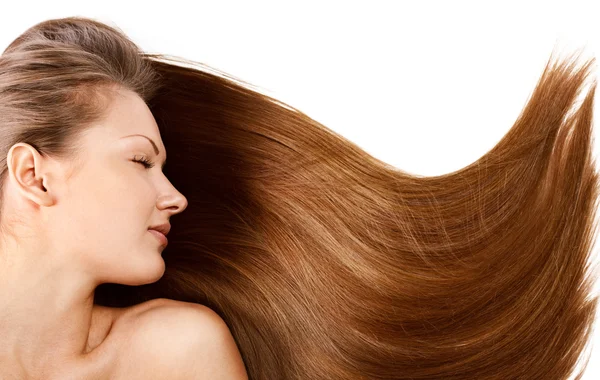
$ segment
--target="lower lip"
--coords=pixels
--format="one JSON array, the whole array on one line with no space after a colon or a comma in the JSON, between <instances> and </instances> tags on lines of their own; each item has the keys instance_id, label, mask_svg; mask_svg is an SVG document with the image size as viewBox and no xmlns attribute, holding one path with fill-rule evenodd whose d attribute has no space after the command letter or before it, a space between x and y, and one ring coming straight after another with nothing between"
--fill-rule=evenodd
<instances>
[{"instance_id":1,"label":"lower lip","mask_svg":"<svg viewBox=\"0 0 600 380\"><path fill-rule=\"evenodd\" d=\"M168 244L168 240L165 235L158 231L154 230L149 230L149 232L153 234L162 244L166 246Z\"/></svg>"}]
</instances>

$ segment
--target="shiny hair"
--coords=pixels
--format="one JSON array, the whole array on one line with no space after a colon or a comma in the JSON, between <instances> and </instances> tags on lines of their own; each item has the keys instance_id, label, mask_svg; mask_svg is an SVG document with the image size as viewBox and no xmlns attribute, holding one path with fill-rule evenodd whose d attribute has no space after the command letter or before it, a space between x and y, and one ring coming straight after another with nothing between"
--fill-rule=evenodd
<instances>
[{"instance_id":1,"label":"shiny hair","mask_svg":"<svg viewBox=\"0 0 600 380\"><path fill-rule=\"evenodd\" d=\"M140 286L105 283L96 288L95 303L119 308L161 297L207 305L224 319L235 339L251 379L565 379L586 369L575 370L590 336L598 299L590 295L596 274L589 260L596 233L599 181L592 154L592 118L595 80L579 105L577 101L595 60L579 65L575 55L560 59L551 56L533 92L513 126L494 147L467 167L439 176L420 176L386 164L292 106L261 93L249 83L208 66L178 57L143 52L119 29L83 16L39 22L12 42L0 57L0 172L4 180L7 152L14 143L26 141L45 155L77 160L77 133L104 116L113 88L127 88L138 94L153 112L169 157L164 173L189 202L187 210L173 219L169 245L163 253L167 269L160 281Z\"/></svg>"}]
</instances>

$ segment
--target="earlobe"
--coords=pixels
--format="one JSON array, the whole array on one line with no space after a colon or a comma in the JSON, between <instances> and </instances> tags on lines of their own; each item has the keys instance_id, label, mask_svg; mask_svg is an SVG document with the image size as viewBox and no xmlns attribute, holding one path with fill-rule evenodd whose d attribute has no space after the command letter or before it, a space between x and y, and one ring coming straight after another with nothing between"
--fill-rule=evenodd
<instances>
[{"instance_id":1,"label":"earlobe","mask_svg":"<svg viewBox=\"0 0 600 380\"><path fill-rule=\"evenodd\" d=\"M50 206L55 203L52 195L48 190L48 175L43 171L45 160L34 147L25 143L17 143L11 147L8 153L7 160L7 166L9 173L9 177L11 177L20 194L24 196L40 206Z\"/></svg>"}]
</instances>

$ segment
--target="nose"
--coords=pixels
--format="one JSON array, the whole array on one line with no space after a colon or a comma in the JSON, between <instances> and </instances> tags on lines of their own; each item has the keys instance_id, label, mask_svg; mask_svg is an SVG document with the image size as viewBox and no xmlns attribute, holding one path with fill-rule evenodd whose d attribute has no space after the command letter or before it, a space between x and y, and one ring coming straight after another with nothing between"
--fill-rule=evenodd
<instances>
[{"instance_id":1,"label":"nose","mask_svg":"<svg viewBox=\"0 0 600 380\"><path fill-rule=\"evenodd\" d=\"M168 194L161 196L157 201L157 207L161 210L167 210L170 216L183 212L187 208L188 204L187 198L177 190L175 190Z\"/></svg>"}]
</instances>

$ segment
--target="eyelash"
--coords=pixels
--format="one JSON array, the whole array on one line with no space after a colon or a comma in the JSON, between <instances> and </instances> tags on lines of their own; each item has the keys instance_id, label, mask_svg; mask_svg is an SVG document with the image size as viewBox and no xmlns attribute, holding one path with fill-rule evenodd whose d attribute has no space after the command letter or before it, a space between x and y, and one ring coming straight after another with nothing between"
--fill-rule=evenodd
<instances>
[{"instance_id":1,"label":"eyelash","mask_svg":"<svg viewBox=\"0 0 600 380\"><path fill-rule=\"evenodd\" d=\"M153 167L154 165L154 163L153 163L145 158L144 158L137 160L136 161L135 156L133 160L133 161L141 164L147 169L149 169Z\"/></svg>"}]
</instances>

